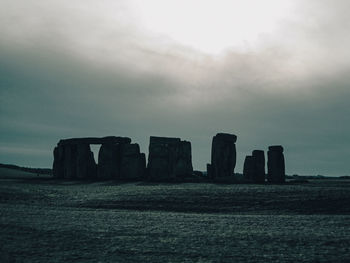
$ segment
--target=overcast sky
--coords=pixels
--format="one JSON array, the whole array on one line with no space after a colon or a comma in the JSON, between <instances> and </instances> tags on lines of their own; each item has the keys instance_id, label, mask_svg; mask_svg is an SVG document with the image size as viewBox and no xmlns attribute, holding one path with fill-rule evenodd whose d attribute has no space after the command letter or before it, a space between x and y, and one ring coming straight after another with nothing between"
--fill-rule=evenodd
<instances>
[{"instance_id":1,"label":"overcast sky","mask_svg":"<svg viewBox=\"0 0 350 263\"><path fill-rule=\"evenodd\" d=\"M350 174L349 162L350 152L350 21L349 16L350 0L264 1L204 1L190 0L186 1L132 0L128 1L96 0L0 0L0 162L37 167L50 167L53 161L52 150L60 138L110 135L127 136L141 145L141 150L148 153L149 135L177 137L191 141L194 169L204 170L210 159L211 138L220 131L237 134L237 172L242 172L244 157L255 149L266 150L269 145L284 145L287 173L337 175Z\"/></svg>"}]
</instances>

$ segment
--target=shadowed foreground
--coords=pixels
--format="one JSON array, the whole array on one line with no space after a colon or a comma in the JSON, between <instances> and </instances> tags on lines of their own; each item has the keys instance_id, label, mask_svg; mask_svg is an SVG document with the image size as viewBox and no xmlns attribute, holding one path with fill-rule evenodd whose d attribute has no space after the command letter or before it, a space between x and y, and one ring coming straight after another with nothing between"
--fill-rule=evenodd
<instances>
[{"instance_id":1,"label":"shadowed foreground","mask_svg":"<svg viewBox=\"0 0 350 263\"><path fill-rule=\"evenodd\" d=\"M256 185L176 184L147 184L139 182L134 183L61 181L29 174L11 173L7 170L2 169L0 178L0 250L0 262L145 262L284 262L346 262L350 257L350 180L320 180L298 185Z\"/></svg>"}]
</instances>

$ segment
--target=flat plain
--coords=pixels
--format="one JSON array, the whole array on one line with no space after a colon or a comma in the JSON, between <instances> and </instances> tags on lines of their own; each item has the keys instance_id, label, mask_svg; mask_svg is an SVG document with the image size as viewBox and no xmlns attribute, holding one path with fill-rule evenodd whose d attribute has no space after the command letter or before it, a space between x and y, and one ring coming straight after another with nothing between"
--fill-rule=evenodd
<instances>
[{"instance_id":1,"label":"flat plain","mask_svg":"<svg viewBox=\"0 0 350 263\"><path fill-rule=\"evenodd\" d=\"M311 180L307 183L289 183L282 185L221 184L207 183L173 183L121 182L114 181L92 182L55 180L49 176L32 174L4 168L0 168L0 262L345 262L350 262L350 180L331 179Z\"/></svg>"}]
</instances>

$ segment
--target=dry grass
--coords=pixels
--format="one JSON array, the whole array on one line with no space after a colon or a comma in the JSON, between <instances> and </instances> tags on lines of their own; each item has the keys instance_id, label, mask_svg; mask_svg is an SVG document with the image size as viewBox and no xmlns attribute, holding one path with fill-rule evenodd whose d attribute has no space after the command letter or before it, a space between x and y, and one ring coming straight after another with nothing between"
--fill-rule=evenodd
<instances>
[{"instance_id":1,"label":"dry grass","mask_svg":"<svg viewBox=\"0 0 350 263\"><path fill-rule=\"evenodd\" d=\"M347 262L350 257L350 190L350 181L328 180L312 181L308 184L280 185L233 185L196 183L178 184L160 184L108 182L77 182L59 181L48 178L32 176L26 177L6 174L5 170L0 170L0 262L178 262Z\"/></svg>"}]
</instances>

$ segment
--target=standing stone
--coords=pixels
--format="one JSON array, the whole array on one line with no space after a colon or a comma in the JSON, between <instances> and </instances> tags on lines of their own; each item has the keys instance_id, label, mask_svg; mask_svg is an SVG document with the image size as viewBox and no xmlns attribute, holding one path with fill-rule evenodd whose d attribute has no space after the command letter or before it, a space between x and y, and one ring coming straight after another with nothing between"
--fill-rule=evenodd
<instances>
[{"instance_id":1,"label":"standing stone","mask_svg":"<svg viewBox=\"0 0 350 263\"><path fill-rule=\"evenodd\" d=\"M191 176L193 171L192 163L191 148L191 143L187 141L180 141L177 145L176 149L174 167L174 173L176 177L180 177L185 178L183 177Z\"/></svg>"},{"instance_id":2,"label":"standing stone","mask_svg":"<svg viewBox=\"0 0 350 263\"><path fill-rule=\"evenodd\" d=\"M144 175L146 167L146 161L145 154L141 153L140 154L140 149L138 144L134 143L136 144L126 144L122 146L121 160L120 169L120 178L123 179L135 179L142 178Z\"/></svg>"},{"instance_id":3,"label":"standing stone","mask_svg":"<svg viewBox=\"0 0 350 263\"><path fill-rule=\"evenodd\" d=\"M165 180L170 178L174 176L171 170L172 169L171 165L172 159L172 152L171 148L179 142L180 142L180 138L173 138L155 137L151 136L150 139L149 149L148 164L147 168L148 172L149 179L154 180Z\"/></svg>"},{"instance_id":4,"label":"standing stone","mask_svg":"<svg viewBox=\"0 0 350 263\"><path fill-rule=\"evenodd\" d=\"M244 163L243 172L244 177L247 181L252 182L253 182L253 180L255 172L255 158L252 156L246 156Z\"/></svg>"},{"instance_id":5,"label":"standing stone","mask_svg":"<svg viewBox=\"0 0 350 263\"><path fill-rule=\"evenodd\" d=\"M254 183L264 183L265 181L265 158L264 151L262 150L254 150L252 153L253 158L254 156L254 174L253 179L252 177Z\"/></svg>"},{"instance_id":6,"label":"standing stone","mask_svg":"<svg viewBox=\"0 0 350 263\"><path fill-rule=\"evenodd\" d=\"M64 145L64 155L63 159L64 167L63 165L64 171L64 178L67 179L75 179L77 176L77 145Z\"/></svg>"},{"instance_id":7,"label":"standing stone","mask_svg":"<svg viewBox=\"0 0 350 263\"><path fill-rule=\"evenodd\" d=\"M154 180L167 180L176 178L181 177L191 176L193 171L191 153L191 146L190 142L182 141L178 138L174 138L158 137L151 136L150 139L149 152L148 163L148 167L147 167L149 179Z\"/></svg>"},{"instance_id":8,"label":"standing stone","mask_svg":"<svg viewBox=\"0 0 350 263\"><path fill-rule=\"evenodd\" d=\"M97 174L97 169L93 154L93 153L90 148L90 144L78 144L77 147L77 172L76 174L78 179L91 179L96 178Z\"/></svg>"},{"instance_id":9,"label":"standing stone","mask_svg":"<svg viewBox=\"0 0 350 263\"><path fill-rule=\"evenodd\" d=\"M54 153L53 151L54 156L53 169L53 176L56 178L64 178L64 149L63 147L58 145L54 149Z\"/></svg>"},{"instance_id":10,"label":"standing stone","mask_svg":"<svg viewBox=\"0 0 350 263\"><path fill-rule=\"evenodd\" d=\"M237 139L237 136L232 134L219 133L213 137L212 144L211 158L212 174L212 178L234 176L234 171L236 163L236 148L235 143Z\"/></svg>"},{"instance_id":11,"label":"standing stone","mask_svg":"<svg viewBox=\"0 0 350 263\"><path fill-rule=\"evenodd\" d=\"M281 146L270 146L268 152L268 176L267 178L268 182L273 183L284 183L285 181L285 162L283 152L283 147Z\"/></svg>"},{"instance_id":12,"label":"standing stone","mask_svg":"<svg viewBox=\"0 0 350 263\"><path fill-rule=\"evenodd\" d=\"M119 177L120 158L121 146L120 144L102 144L100 148L98 156L97 177L99 179L114 179Z\"/></svg>"},{"instance_id":13,"label":"standing stone","mask_svg":"<svg viewBox=\"0 0 350 263\"><path fill-rule=\"evenodd\" d=\"M244 168L243 172L245 179L251 182L256 183L264 183L265 179L265 162L264 151L260 150L254 150L252 154L252 156L247 156L244 163Z\"/></svg>"}]
</instances>

